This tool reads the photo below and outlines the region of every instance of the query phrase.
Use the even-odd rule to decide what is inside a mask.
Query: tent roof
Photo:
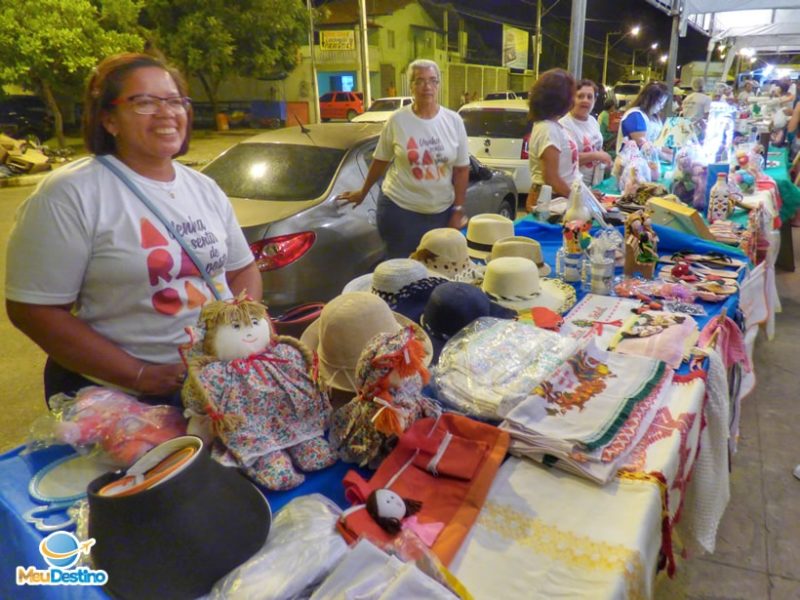
[[[716,13],[749,10],[777,9],[784,8],[798,8],[798,0],[684,0],[685,13],[689,14]]]
[[[737,48],[771,49],[781,52],[789,52],[800,51],[800,23],[794,22],[784,22],[767,25],[759,25],[734,27],[721,31],[713,36],[713,40],[732,39]]]

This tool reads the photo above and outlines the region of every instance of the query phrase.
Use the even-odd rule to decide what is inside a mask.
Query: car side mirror
[[[487,167],[482,165],[478,169],[478,179],[482,181],[487,181],[493,178],[493,174],[492,170]]]

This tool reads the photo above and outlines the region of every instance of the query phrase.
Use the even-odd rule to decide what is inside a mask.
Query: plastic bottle
[[[750,144],[754,144],[758,142],[758,128],[755,126],[751,126],[749,134],[748,141]]]
[[[541,221],[545,221],[549,218],[550,212],[550,207],[552,195],[552,190],[551,186],[545,184],[541,186],[537,200],[536,211]]]

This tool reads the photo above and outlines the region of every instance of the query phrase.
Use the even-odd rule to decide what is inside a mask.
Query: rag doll
[[[628,216],[625,225],[625,239],[626,249],[624,271],[626,276],[638,274],[647,279],[652,279],[655,265],[658,259],[657,248],[658,238],[652,227],[650,215],[645,210],[639,210]]]
[[[409,530],[415,533],[428,547],[432,546],[436,538],[444,527],[444,523],[420,523],[415,515],[421,510],[422,504],[415,500],[404,498],[387,488],[381,488],[371,492],[366,501],[366,510],[379,526],[388,533],[394,535],[403,530]]]
[[[422,394],[422,389],[429,379],[429,374],[424,365],[424,348],[416,338],[413,328],[407,327],[393,333],[380,333],[370,340],[360,355],[356,370],[357,396],[334,413],[330,433],[331,442],[343,460],[375,468],[394,446],[398,436],[417,420],[424,417],[438,416],[440,412],[434,403]]]
[[[693,200],[693,195],[695,187],[692,174],[692,166],[693,162],[689,153],[682,150],[681,149],[676,157],[676,167],[671,188],[671,192],[684,204],[691,205]]]
[[[294,488],[304,481],[303,471],[314,471],[330,466],[337,459],[322,434],[330,412],[330,405],[326,397],[316,386],[311,374],[312,358],[310,351],[299,341],[291,337],[274,335],[264,305],[241,296],[231,300],[210,302],[202,308],[198,328],[204,332],[203,339],[191,345],[187,361],[188,376],[181,393],[187,412],[209,419],[216,440],[212,454],[222,463],[241,467],[247,475],[268,489],[281,490]]]

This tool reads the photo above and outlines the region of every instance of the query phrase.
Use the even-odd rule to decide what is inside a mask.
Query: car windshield
[[[615,94],[626,95],[634,95],[638,94],[640,90],[640,86],[636,84],[621,84],[615,86],[614,89]]]
[[[528,124],[527,112],[518,110],[488,109],[465,110],[460,113],[464,121],[468,136],[475,137],[512,138],[522,139],[525,134]]]
[[[368,111],[374,112],[378,112],[393,111],[400,107],[400,100],[385,100],[378,100],[374,101]]]
[[[276,143],[242,143],[235,146],[210,164],[203,172],[215,180],[228,196],[261,200],[280,201],[298,201],[318,198],[326,191],[345,153],[343,149]]]

